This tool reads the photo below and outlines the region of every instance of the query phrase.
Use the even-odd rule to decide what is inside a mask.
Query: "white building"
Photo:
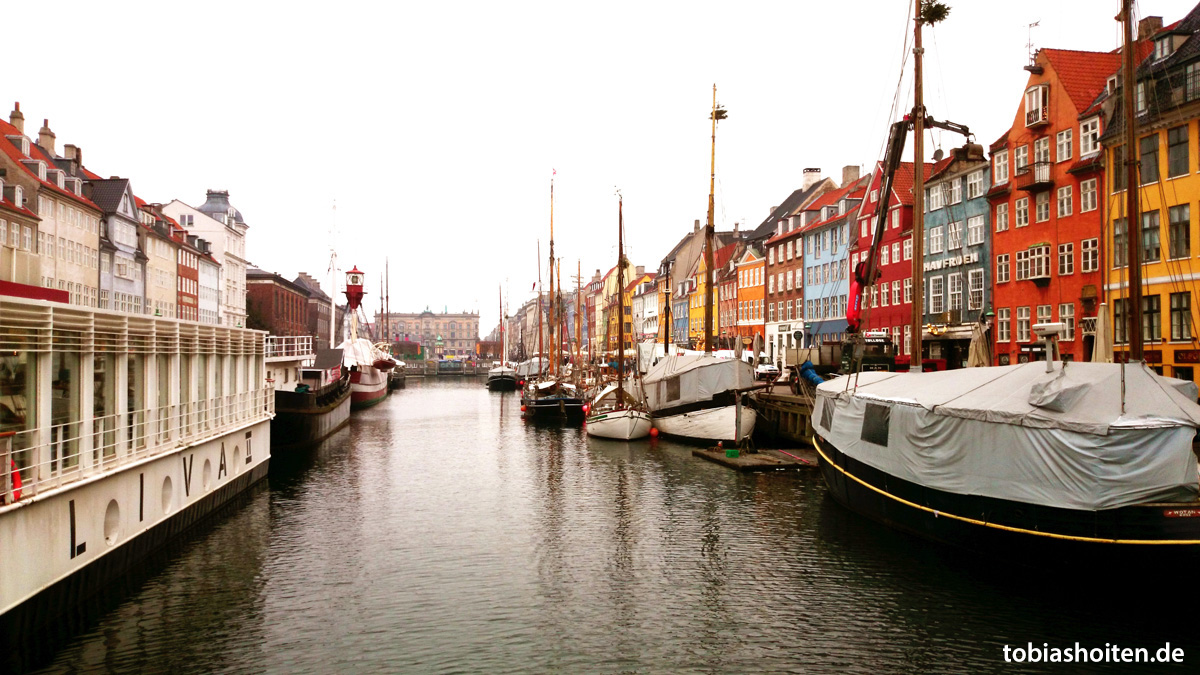
[[[206,254],[199,257],[198,277],[198,297],[199,319],[201,323],[216,324],[220,322],[220,311],[221,267],[210,255]]]
[[[227,191],[208,190],[206,202],[198,208],[190,206],[176,199],[163,207],[164,213],[175,219],[184,229],[211,242],[212,246],[211,254],[221,268],[220,322],[227,325],[245,325],[246,315],[246,272],[248,265],[245,255],[245,235],[248,228],[239,212],[229,204]]]

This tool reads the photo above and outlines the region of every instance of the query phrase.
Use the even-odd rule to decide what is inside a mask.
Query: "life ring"
[[[20,500],[22,495],[22,482],[19,468],[15,465],[15,460],[10,460],[13,491],[13,498],[14,502]]]

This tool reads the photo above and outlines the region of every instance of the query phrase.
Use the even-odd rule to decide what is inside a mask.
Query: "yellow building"
[[[1190,32],[1161,30],[1161,19],[1149,37],[1152,47],[1143,44],[1138,53],[1149,53],[1136,70],[1135,110],[1137,114],[1136,157],[1139,161],[1139,228],[1131,233],[1142,241],[1142,305],[1137,317],[1143,334],[1145,362],[1161,374],[1194,381],[1200,358],[1200,347],[1197,343],[1196,286],[1200,271],[1196,256],[1200,158],[1196,141],[1200,125],[1200,59],[1175,50],[1188,40],[1200,40]],[[1129,238],[1125,169],[1126,145],[1119,74],[1110,79],[1111,100],[1115,101],[1103,136],[1106,174],[1105,197],[1105,296],[1109,305],[1116,360],[1128,352]],[[1090,262],[1085,256],[1080,262],[1085,266]]]
[[[704,335],[704,301],[706,290],[706,257],[703,252],[699,257],[696,267],[694,289],[689,301],[689,337],[697,349],[703,349]],[[711,327],[712,343],[715,349],[720,332],[718,304],[717,272],[714,272],[714,285],[711,308],[712,322]],[[735,242],[714,250],[714,266],[718,271],[725,267],[738,248],[739,243]]]

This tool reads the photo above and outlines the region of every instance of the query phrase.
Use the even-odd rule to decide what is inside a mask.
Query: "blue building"
[[[986,319],[992,303],[990,288],[991,232],[989,226],[989,205],[986,195],[990,187],[989,164],[980,145],[969,144],[951,151],[949,156],[937,162],[926,184],[924,231],[925,239],[924,252],[925,301],[924,358],[945,359],[947,369],[965,366],[974,325]]]
[[[813,347],[843,341],[847,329],[846,310],[848,305],[849,279],[852,271],[848,259],[848,244],[851,224],[855,219],[870,177],[868,176],[826,193],[815,200],[804,211],[804,225],[799,229],[804,253],[803,264],[805,334],[805,346]]]

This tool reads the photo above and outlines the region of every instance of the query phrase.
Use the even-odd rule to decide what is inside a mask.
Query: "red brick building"
[[[1103,160],[1099,141],[1102,117],[1097,100],[1120,65],[1119,53],[1041,49],[1027,69],[1030,74],[1011,129],[991,146],[992,187],[988,193],[993,237],[996,359],[1000,365],[1040,358],[1040,346],[1030,328],[1037,323],[1061,321],[1068,327],[1059,344],[1064,360],[1090,360],[1093,337],[1078,329],[1084,318],[1095,317],[1102,286],[1100,243],[1102,235]]]
[[[308,320],[308,305],[309,295],[304,288],[276,274],[250,267],[247,271],[247,327],[267,331],[272,335],[281,336],[296,336],[309,335]]]

